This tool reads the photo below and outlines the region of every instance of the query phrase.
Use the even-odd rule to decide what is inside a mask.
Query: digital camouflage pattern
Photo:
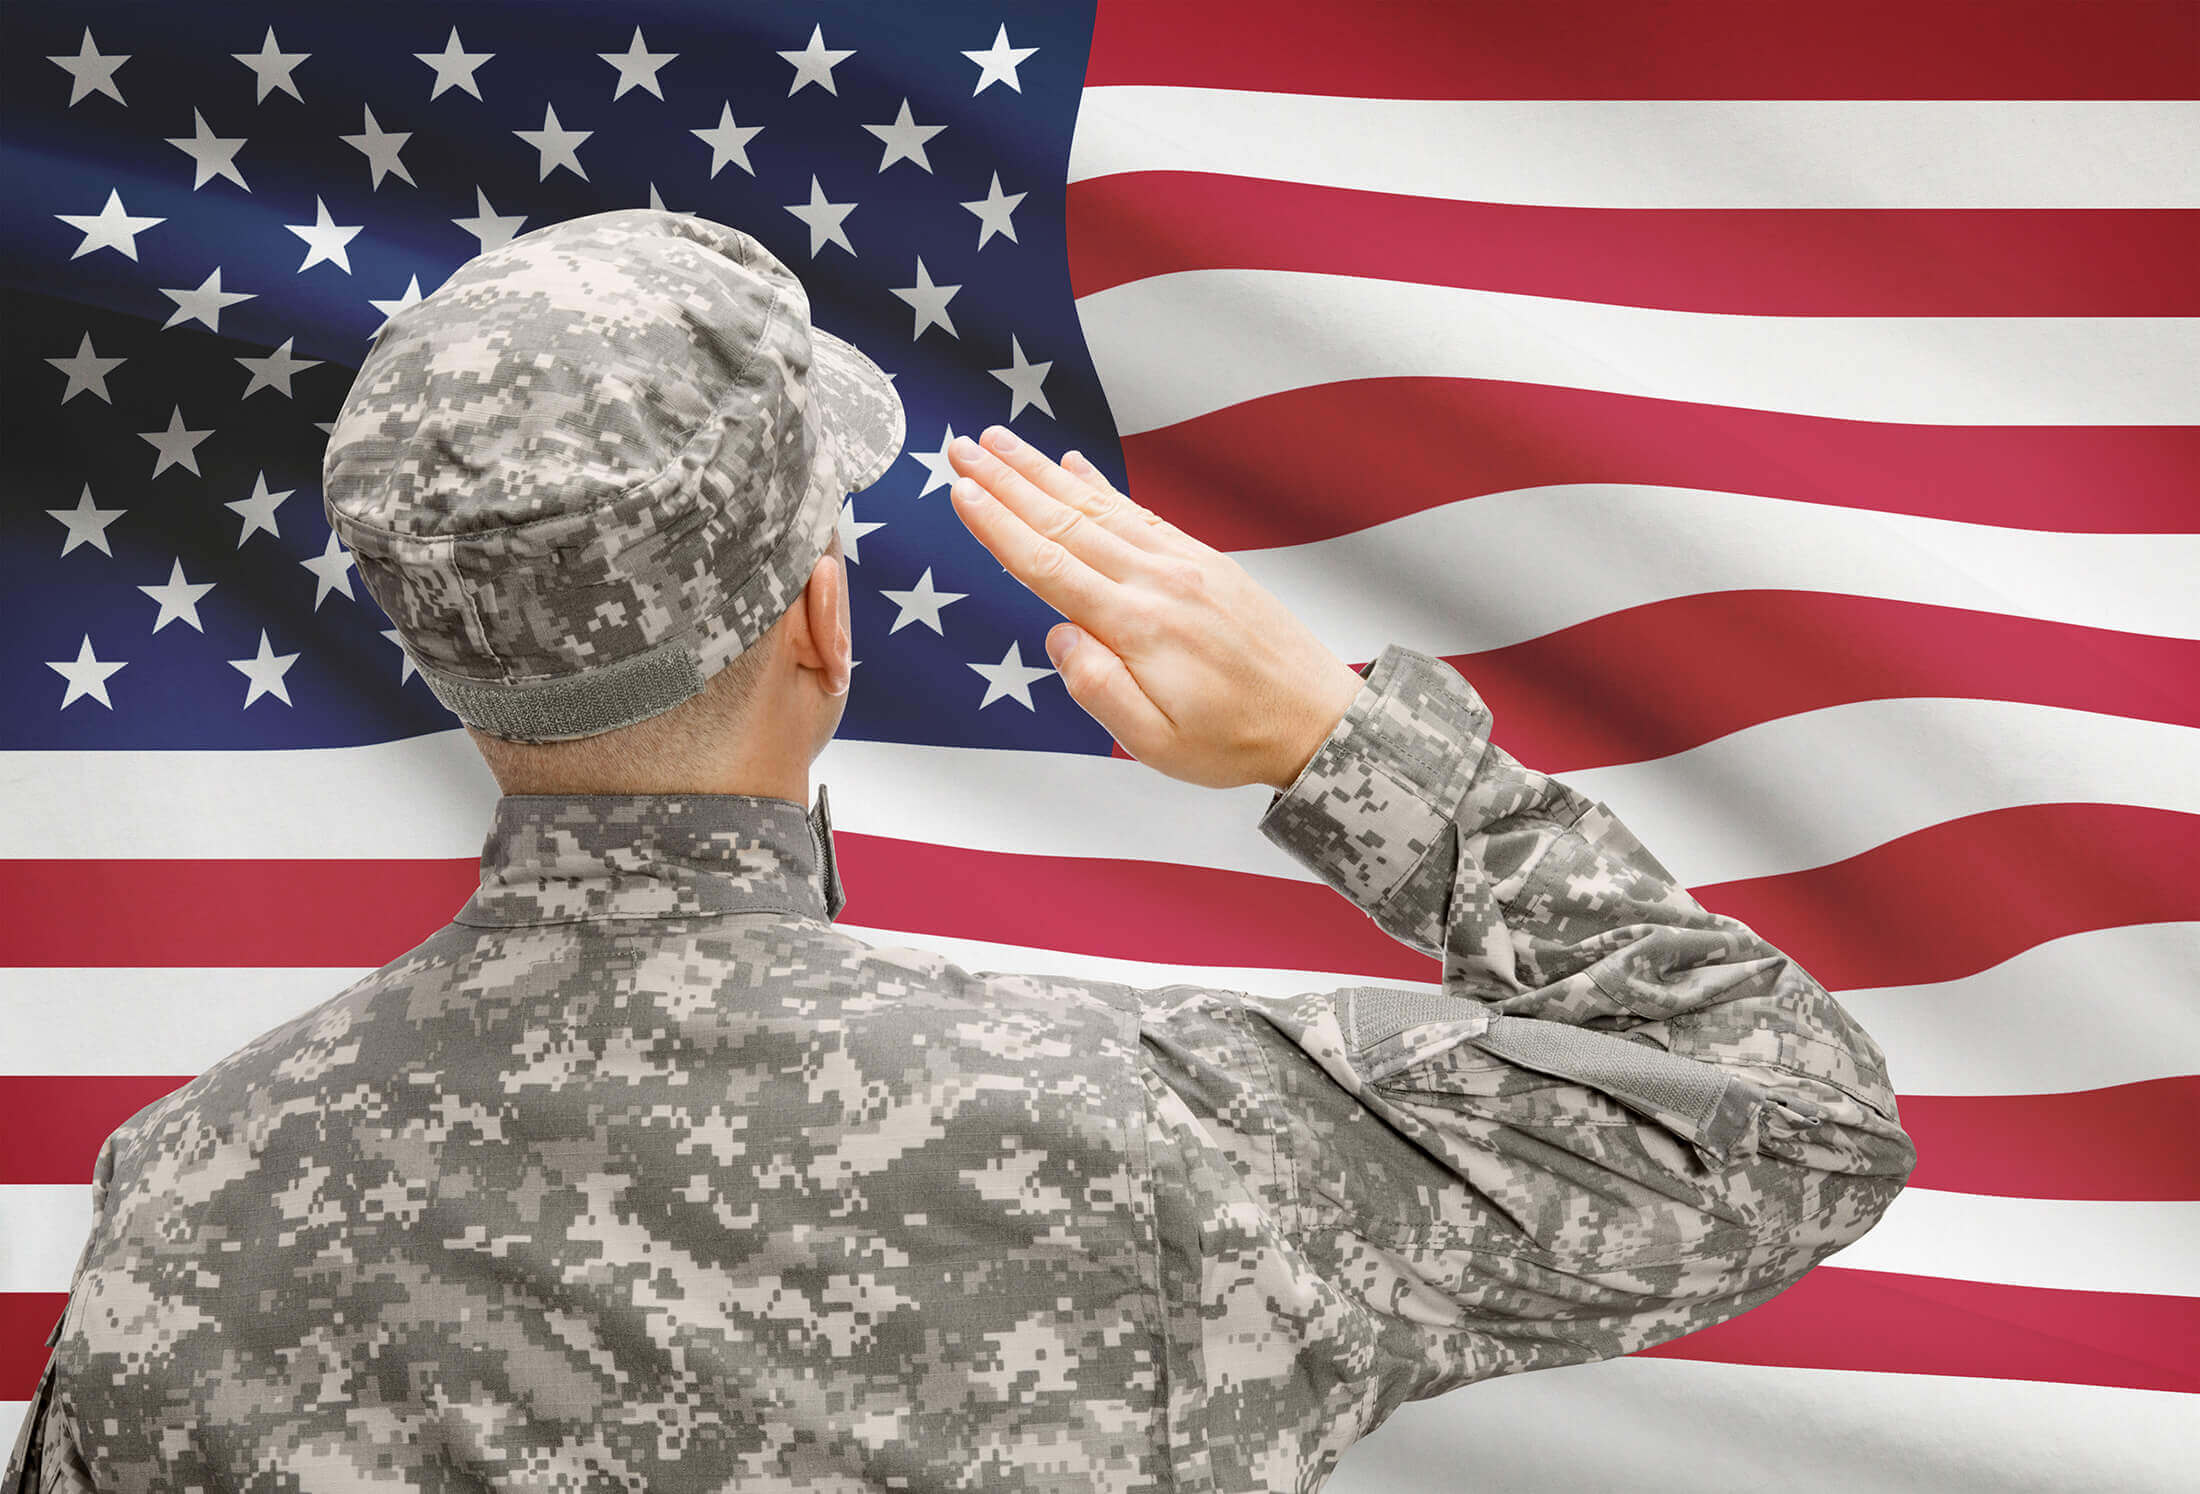
[[[37,1490],[789,1490],[1310,1491],[1400,1404],[1490,1377],[1623,1355],[1728,1319],[1769,1299],[1873,1226],[1915,1165],[1879,1047],[1814,979],[1742,924],[1704,910],[1606,809],[1495,747],[1478,692],[1445,662],[1393,644],[1260,830],[1401,940],[1442,960],[1441,994],[1360,985],[1287,997],[968,970],[916,947],[871,948],[839,930],[826,808],[751,796],[551,795],[500,799],[472,900],[426,942],[134,1115],[98,1153],[95,1216],[55,1347]]]
[[[678,705],[789,610],[831,538],[845,495],[871,485],[901,453],[905,413],[889,378],[857,348],[812,326],[800,279],[750,235],[693,215],[642,209],[597,213],[540,228],[463,264],[442,287],[384,324],[333,425],[323,464],[324,513],[424,678],[461,721],[514,740],[560,740],[623,727]]]

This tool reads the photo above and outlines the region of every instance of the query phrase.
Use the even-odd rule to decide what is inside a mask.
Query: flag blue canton
[[[892,374],[909,416],[909,445],[887,474],[842,511],[857,664],[844,738],[1106,753],[1109,738],[1068,698],[1043,651],[1055,613],[1000,567],[952,513],[946,443],[1000,421],[1055,455],[1074,446],[1121,480],[1114,427],[1078,330],[1062,236],[1064,178],[1091,28],[1090,7],[775,5],[228,7],[28,3],[8,8],[0,74],[6,97],[5,342],[0,371],[9,500],[0,569],[9,622],[0,654],[7,745],[24,749],[243,749],[365,745],[450,729],[457,724],[411,669],[320,510],[319,469],[326,432],[382,319],[511,235],[598,210],[654,205],[702,214],[753,233],[805,281],[815,323],[858,344]]]

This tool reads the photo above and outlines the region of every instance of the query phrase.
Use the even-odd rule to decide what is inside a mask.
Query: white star
[[[163,325],[164,330],[190,320],[199,320],[218,333],[218,318],[222,309],[243,300],[256,298],[256,293],[240,293],[226,292],[221,288],[221,269],[217,266],[197,289],[161,288],[161,293],[176,302],[176,310]]]
[[[736,125],[730,111],[730,103],[722,104],[721,118],[717,125],[708,129],[694,129],[689,132],[711,146],[713,152],[710,174],[713,178],[727,161],[737,161],[743,170],[754,176],[754,170],[747,157],[746,145],[763,127],[740,127]]]
[[[313,605],[316,611],[322,601],[331,590],[341,590],[348,600],[356,601],[347,572],[353,563],[353,555],[342,547],[337,537],[331,532],[321,555],[305,559],[299,563],[316,576],[318,583]]]
[[[139,432],[142,438],[154,445],[158,454],[152,476],[157,477],[170,465],[181,465],[195,475],[199,474],[195,456],[195,447],[212,433],[212,429],[190,431],[184,427],[179,405],[173,408],[170,425],[165,432]]]
[[[1036,711],[1027,688],[1030,682],[1057,672],[1050,668],[1036,668],[1023,665],[1020,656],[1020,643],[1013,641],[999,664],[966,664],[988,681],[988,688],[978,708],[982,709],[998,698],[1005,697],[1016,699],[1030,710]]]
[[[53,215],[86,235],[72,255],[72,259],[102,248],[112,248],[134,261],[137,257],[135,235],[167,220],[162,217],[135,217],[127,214],[120,201],[118,190],[111,188],[107,202],[98,215]]]
[[[234,163],[234,157],[246,141],[245,137],[224,138],[214,136],[198,110],[194,109],[195,137],[168,137],[167,142],[191,156],[195,167],[194,192],[217,175],[227,177],[249,192],[249,187]]]
[[[262,388],[274,388],[286,398],[292,397],[291,380],[297,372],[319,364],[320,360],[307,360],[293,356],[291,351],[294,340],[292,336],[266,357],[258,358],[239,356],[235,360],[248,369],[252,376],[241,398],[247,398]]]
[[[913,121],[908,100],[905,96],[895,121],[890,124],[861,126],[884,142],[887,147],[879,168],[881,172],[899,159],[909,159],[929,173],[932,169],[925,151],[925,142],[945,129],[945,125],[922,126]]]
[[[84,31],[79,53],[72,57],[67,55],[49,56],[48,60],[71,73],[72,87],[68,104],[71,108],[90,93],[103,93],[128,107],[113,77],[115,71],[130,59],[129,54],[99,54],[88,27]]]
[[[339,226],[334,223],[321,198],[316,195],[316,221],[312,224],[283,226],[307,244],[307,253],[299,268],[299,273],[319,262],[325,261],[335,265],[348,275],[351,271],[346,244],[362,230],[363,225]]]
[[[476,237],[479,242],[479,253],[485,253],[509,243],[526,220],[526,214],[498,216],[481,188],[476,185],[477,215],[471,218],[461,218],[450,220],[457,226]]]
[[[987,198],[960,203],[980,219],[981,230],[977,248],[981,249],[993,234],[997,231],[1013,242],[1019,242],[1010,216],[1027,194],[1004,195],[1001,191],[997,170],[992,176]]]
[[[1012,366],[987,371],[1007,385],[1011,391],[1012,403],[1008,418],[1013,421],[1027,404],[1034,405],[1051,418],[1055,415],[1041,387],[1052,365],[1051,361],[1034,363],[1026,361],[1019,342],[1012,333]]]
[[[47,513],[66,526],[68,536],[61,553],[64,557],[80,544],[89,543],[112,557],[113,553],[105,538],[105,528],[127,510],[121,508],[105,509],[94,506],[88,484],[82,488],[78,505],[72,510],[47,509]]]
[[[82,335],[78,352],[70,358],[46,358],[47,363],[67,374],[68,384],[60,402],[65,404],[79,393],[88,390],[94,393],[104,402],[112,403],[105,382],[106,375],[127,360],[121,357],[105,358],[97,356],[87,331]]]
[[[253,494],[249,499],[229,501],[224,504],[244,519],[238,541],[239,549],[250,535],[263,529],[272,536],[280,538],[275,517],[275,509],[296,490],[269,491],[263,470],[257,475]]]
[[[671,210],[663,202],[653,182],[649,186],[649,201],[648,205],[652,210],[662,212],[678,212],[682,215],[693,216],[693,210]]]
[[[623,54],[602,53],[598,56],[619,70],[619,77],[614,96],[614,101],[634,86],[642,87],[660,99],[664,97],[656,76],[658,70],[679,55],[675,53],[652,53],[647,51],[641,30],[637,25],[627,51]]]
[[[414,677],[417,672],[409,652],[405,650],[401,637],[395,628],[380,630],[381,636],[399,648],[403,662],[400,681],[401,686]]]
[[[950,486],[960,474],[949,462],[948,451],[957,435],[949,424],[944,429],[943,441],[936,452],[905,450],[904,455],[923,464],[928,471],[928,479],[917,496],[921,498],[936,487]]]
[[[982,74],[973,92],[974,96],[992,83],[998,81],[1007,83],[1015,91],[1021,92],[1016,70],[1021,62],[1034,54],[1039,48],[1011,48],[1007,40],[1004,23],[999,28],[992,46],[984,51],[966,50],[961,54],[980,65]]]
[[[288,54],[280,51],[271,25],[267,30],[258,54],[230,54],[254,72],[257,85],[256,102],[262,102],[273,89],[279,88],[302,101],[302,96],[290,74],[296,65],[309,57],[309,53]]]
[[[111,710],[113,706],[107,692],[105,681],[121,668],[126,667],[125,662],[104,663],[98,660],[85,633],[79,652],[74,661],[45,661],[48,667],[61,674],[69,684],[61,708],[65,708],[81,696],[89,696]]]
[[[571,131],[562,127],[551,105],[545,105],[545,124],[538,130],[520,130],[512,132],[538,150],[540,161],[539,181],[547,178],[551,171],[560,167],[568,167],[585,181],[588,177],[577,158],[577,147],[595,132],[591,131]]]
[[[159,612],[151,630],[156,634],[170,621],[181,619],[198,631],[205,632],[197,613],[197,602],[215,587],[213,583],[187,583],[178,558],[172,561],[171,575],[167,582],[159,586],[141,585],[137,588],[159,603]]]
[[[339,137],[367,156],[372,174],[371,187],[377,190],[385,174],[394,173],[409,185],[416,185],[407,168],[400,159],[400,153],[411,132],[396,133],[382,130],[372,114],[371,107],[363,106],[364,121],[361,133]]]
[[[859,542],[863,535],[885,526],[882,522],[863,523],[856,520],[853,511],[854,498],[845,498],[838,517],[838,531],[845,559],[851,563],[860,563]]]
[[[479,65],[491,59],[495,54],[485,53],[475,54],[464,51],[454,25],[442,54],[418,53],[414,56],[435,69],[435,79],[431,94],[431,101],[447,89],[456,86],[478,99],[482,97],[473,74]]]
[[[844,219],[858,204],[854,202],[835,203],[825,200],[816,176],[812,174],[810,180],[810,199],[808,204],[785,204],[786,210],[801,219],[810,229],[810,252],[814,259],[826,242],[837,243],[852,255],[854,251],[841,226]]]
[[[258,655],[254,658],[228,661],[248,677],[250,684],[244,706],[248,707],[264,694],[271,694],[287,705],[292,704],[284,680],[284,675],[300,656],[296,653],[277,655],[272,653],[264,627],[260,632]]]
[[[776,54],[796,66],[796,75],[788,91],[789,97],[808,83],[818,83],[828,92],[838,96],[831,69],[840,62],[854,55],[853,50],[829,50],[824,47],[820,26],[813,24],[813,35],[806,47],[800,50],[781,50]]]
[[[911,287],[889,288],[890,293],[908,303],[917,314],[912,335],[913,341],[935,323],[942,326],[950,336],[960,337],[947,312],[947,303],[962,287],[958,285],[938,285],[932,281],[920,255],[917,259],[917,283]]]
[[[417,275],[410,277],[407,289],[400,297],[393,300],[375,300],[370,298],[370,305],[383,314],[383,320],[369,336],[377,336],[390,318],[399,312],[419,302],[422,298]]]
[[[881,589],[880,594],[897,605],[899,612],[889,631],[890,635],[912,620],[922,622],[936,633],[944,636],[939,615],[944,606],[965,598],[967,594],[938,592],[933,587],[931,567],[927,567],[912,590],[901,591]]]

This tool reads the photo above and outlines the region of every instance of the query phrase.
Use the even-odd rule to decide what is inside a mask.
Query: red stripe
[[[1693,889],[1704,905],[1746,921],[1834,989],[1934,981],[1968,975],[2051,938],[2098,928],[2200,918],[2200,841],[2192,815],[2116,804],[2043,804],[1957,817],[1812,870]],[[1432,961],[1383,933],[1365,914],[1320,883],[1165,862],[989,852],[835,831],[848,897],[846,923],[1156,962],[1325,970],[1383,979],[1431,979]],[[25,967],[379,966],[423,940],[456,913],[479,874],[474,861],[0,861],[0,897],[20,916],[3,963]]]
[[[1901,1120],[1919,1148],[1913,1186],[1984,1195],[2057,1200],[2200,1201],[2200,1150],[2185,1146],[2131,1145],[2131,1138],[2181,1137],[2200,1133],[2200,1076],[2183,1076],[2073,1093],[1999,1096],[1897,1096]],[[190,1081],[188,1076],[0,1076],[0,1184],[88,1184],[99,1149],[112,1132],[144,1108]]]
[[[1812,870],[1694,888],[1703,905],[1745,921],[1834,990],[1952,979],[1974,973],[2047,940],[2093,929],[2200,918],[2200,838],[2193,815],[2123,805],[2080,803],[2024,806],[1955,818]],[[835,831],[848,894],[844,922],[923,935],[963,937],[1142,961],[1331,971],[1374,979],[1432,980],[1436,964],[1388,935],[1324,884],[1164,862],[987,852]],[[422,941],[455,914],[479,875],[475,861],[12,861],[0,862],[0,900],[17,918],[3,962],[22,967],[378,967]]]
[[[1816,1270],[1776,1297],[1734,1319],[1640,1352],[1644,1356],[1728,1363],[2022,1380],[2176,1392],[2200,1391],[2200,1366],[2189,1346],[2200,1341],[2200,1297],[2048,1289],[1836,1267]]]
[[[1967,1096],[1899,1095],[1900,1122],[1918,1147],[1919,1159],[1909,1181],[1912,1186],[1991,1196],[2090,1201],[2200,1201],[2200,1151],[2185,1140],[2200,1134],[2200,1074],[2178,1076],[2068,1093]]]
[[[1444,657],[1473,685],[1493,711],[1493,737],[1520,761],[1551,775],[1663,758],[1759,723],[1856,701],[1949,697],[2029,703],[2185,726],[2200,726],[2200,640],[2157,637],[2000,614],[1833,593],[1748,589],[1680,597],[1620,609],[1516,644]]]
[[[2194,56],[2200,53],[2200,8],[2179,0],[1849,0],[1820,7],[1733,0],[1402,0],[1376,7],[1346,3],[1274,5],[1253,0],[1187,5],[1178,0],[1101,0],[1084,85],[1165,85],[1398,98],[1823,99],[2183,99],[2194,93]]]
[[[20,1075],[0,1077],[0,1184],[90,1184],[99,1150],[111,1133],[148,1105],[190,1082],[192,1076]]]
[[[1342,958],[1345,968],[1425,971],[1426,959],[1394,941],[1326,885],[1161,862],[986,852],[836,830],[836,852],[848,891],[844,922],[1098,953],[1110,951],[1156,961],[1326,968],[1324,962]],[[454,916],[479,881],[476,860],[64,860],[0,860],[0,900],[19,918],[0,954],[0,965],[101,967],[379,966],[421,941]],[[1035,884],[1050,889],[1043,901],[1029,897]],[[1094,906],[1110,909],[1106,921],[1088,916]]]
[[[1704,906],[1749,925],[1832,990],[1937,982],[1971,975],[2049,940],[2097,929],[2200,919],[2200,816],[2114,803],[2058,803],[2008,808],[1940,822],[1842,860],[1807,870],[1690,889]],[[2123,1014],[2111,1004],[2102,1019],[2119,1020]]]
[[[44,1341],[67,1306],[67,1292],[0,1292],[0,1401],[30,1401],[51,1352]]]
[[[1148,171],[1072,183],[1065,205],[1072,294],[1081,297],[1148,276],[1191,270],[1244,269],[1311,272],[1695,312],[1822,316],[2188,316],[2200,311],[2200,209],[2058,210],[1979,209],[1855,210],[1628,209],[1494,204],[1194,172]]]
[[[2167,1391],[2200,1391],[2200,1375],[2184,1345],[2200,1340],[2200,1298],[2018,1287],[1833,1267],[1814,1271],[1776,1297],[1739,1317],[1638,1353],[1643,1355],[1709,1362],[2028,1380]],[[49,1352],[43,1340],[66,1305],[66,1292],[0,1293],[0,1400],[29,1400]]]
[[[151,859],[0,860],[0,902],[15,920],[0,945],[0,966],[377,967],[421,941],[456,915],[479,883],[479,859]]]
[[[1240,402],[1122,440],[1129,494],[1216,549],[1232,551],[1309,543],[1351,533],[1460,498],[1546,485],[1589,483],[1677,486],[1991,525],[2079,533],[2178,533],[2195,527],[2194,472],[2200,470],[2200,426],[1950,426],[1865,422],[1505,381],[1437,377],[1389,377],[1326,382]]]

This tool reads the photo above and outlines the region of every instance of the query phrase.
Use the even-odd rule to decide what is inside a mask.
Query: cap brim
[[[853,344],[812,325],[812,361],[808,379],[810,394],[841,453],[841,480],[847,493],[859,492],[881,478],[901,453],[906,437],[905,412],[892,382],[878,365]]]

